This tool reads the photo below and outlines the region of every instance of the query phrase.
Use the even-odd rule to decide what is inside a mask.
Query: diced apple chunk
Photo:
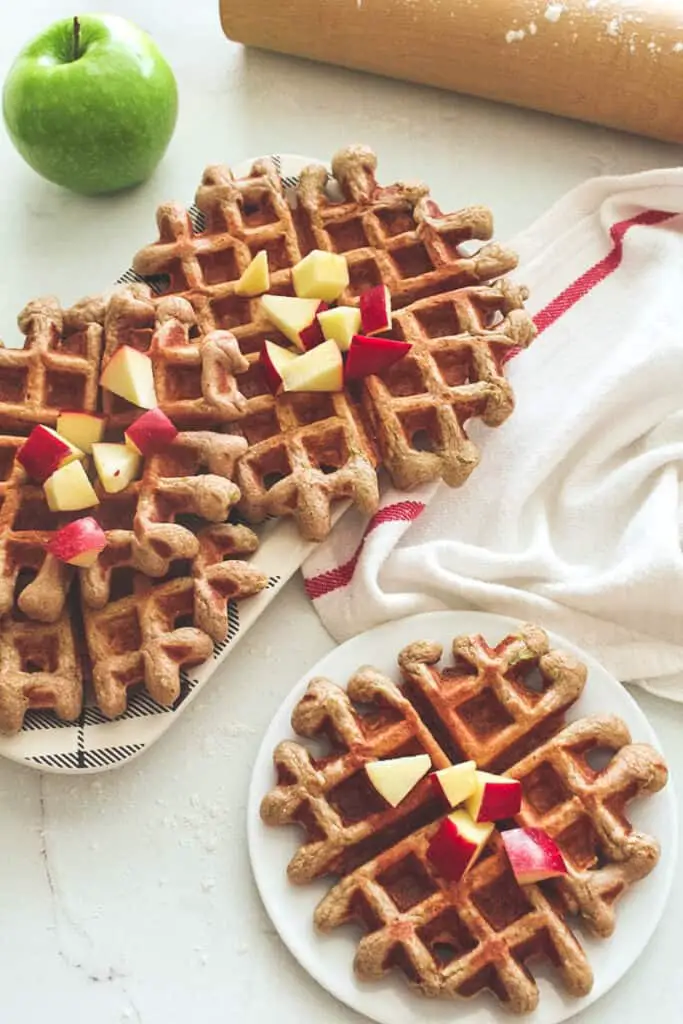
[[[409,343],[377,338],[354,335],[349,348],[345,368],[345,379],[349,381],[381,373],[406,356],[412,347]]]
[[[124,433],[125,442],[136,454],[147,456],[162,451],[170,445],[178,435],[178,430],[172,422],[161,409],[156,408],[144,412]]]
[[[335,301],[349,285],[349,271],[346,259],[343,255],[321,250],[313,250],[292,269],[292,277],[295,291],[298,297],[306,299],[317,299],[329,302]]]
[[[124,345],[115,351],[100,377],[100,385],[107,390],[142,408],[151,409],[157,405],[152,362],[148,355],[128,345]]]
[[[56,470],[45,482],[43,488],[50,511],[61,512],[79,511],[99,504],[99,500],[80,461],[73,461]]]
[[[335,342],[327,341],[302,355],[282,367],[283,391],[288,392],[303,392],[314,391],[335,392],[343,389],[343,362],[341,353]]]
[[[493,822],[514,817],[521,810],[522,788],[518,780],[477,770],[475,790],[467,800],[466,807],[473,820],[479,822]]]
[[[297,354],[266,340],[260,353],[260,362],[263,368],[267,383],[271,393],[275,395],[282,389],[282,376],[284,367],[297,359]]]
[[[64,438],[69,441],[84,453],[91,454],[91,444],[101,441],[103,436],[106,422],[104,417],[94,413],[78,411],[61,411],[57,421],[57,432]]]
[[[138,476],[142,461],[140,455],[130,447],[124,444],[106,443],[93,444],[93,457],[98,477],[105,491],[112,494],[121,492]]]
[[[362,323],[362,330],[364,334],[371,335],[387,331],[391,328],[391,295],[388,288],[384,285],[377,285],[362,294],[360,298],[360,308]]]
[[[48,552],[61,561],[79,567],[88,567],[94,564],[99,554],[107,544],[106,535],[95,519],[91,517],[84,517],[66,525],[56,532],[47,545]]]
[[[262,311],[271,323],[294,345],[302,352],[306,349],[301,337],[302,331],[314,324],[320,305],[319,299],[305,299],[287,296],[271,295],[264,295],[260,301]]]
[[[361,317],[358,307],[339,306],[318,314],[317,318],[325,340],[334,340],[342,352],[348,351],[353,337],[360,331]]]
[[[41,425],[37,425],[17,452],[17,459],[24,468],[30,477],[41,483],[48,479],[58,468],[84,456],[82,452],[67,439],[61,436],[51,428]]]
[[[537,828],[519,828],[502,832],[501,837],[516,878],[520,884],[531,884],[567,874],[567,868],[561,852],[554,840],[544,830]]]
[[[431,768],[431,758],[426,754],[410,756],[383,760],[367,763],[365,769],[369,779],[376,790],[392,808],[399,805]]]
[[[235,287],[235,291],[238,295],[250,297],[261,295],[268,291],[270,284],[267,250],[260,250],[252,260],[241,276]]]
[[[317,310],[316,317],[311,325],[300,332],[300,339],[304,349],[307,351],[321,344],[326,340],[320,323],[320,316],[329,309],[328,304],[324,302],[320,302]]]
[[[493,830],[493,823],[476,824],[465,811],[455,811],[443,820],[438,830],[432,838],[427,849],[427,856],[441,875],[449,881],[458,882],[472,866],[481,853]]]
[[[436,772],[431,776],[432,784],[437,792],[444,796],[449,806],[455,808],[470,796],[476,788],[476,761],[467,761],[447,767]]]
[[[23,465],[29,475],[40,483],[44,483],[47,478],[57,469],[61,466],[65,466],[76,459],[83,459],[83,453],[65,437],[61,437],[56,431],[39,423],[31,432],[16,454],[16,461]]]

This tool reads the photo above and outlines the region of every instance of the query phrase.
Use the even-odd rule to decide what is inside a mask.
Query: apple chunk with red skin
[[[92,444],[101,441],[104,434],[106,419],[102,416],[91,412],[63,410],[59,415],[57,421],[57,433],[86,454],[91,454]]]
[[[365,292],[360,296],[360,309],[363,334],[371,335],[387,331],[391,328],[391,295],[387,286],[383,285],[378,285]]]
[[[56,532],[47,545],[47,551],[61,561],[79,567],[89,567],[93,565],[99,554],[107,544],[106,535],[96,520],[92,517],[84,517],[66,525]]]
[[[517,881],[522,885],[536,883],[551,878],[565,876],[568,872],[562,853],[553,839],[543,829],[528,827],[508,830],[500,834]]]
[[[466,807],[473,820],[477,822],[489,822],[511,818],[518,814],[521,808],[522,794],[521,784],[518,780],[492,774],[487,772],[477,771],[475,790],[467,800]]]
[[[392,808],[399,805],[431,768],[431,759],[428,754],[416,755],[370,762],[365,765],[366,774],[375,789]]]
[[[306,346],[302,338],[302,332],[311,327],[320,330],[316,318],[321,308],[321,303],[317,298],[305,299],[295,297],[275,295],[264,295],[260,301],[262,311],[267,318],[293,345],[301,351],[306,351]],[[322,303],[324,311],[326,306]]]
[[[489,838],[494,827],[492,823],[475,823],[465,811],[455,811],[443,820],[438,830],[432,838],[427,849],[427,856],[441,875],[450,881],[457,882],[463,877],[477,859]]]
[[[115,351],[102,373],[100,379],[100,385],[105,389],[135,405],[148,409],[155,408],[157,404],[152,363],[148,355],[128,345],[123,345]]]
[[[355,335],[348,350],[345,367],[345,380],[352,380],[358,379],[383,372],[406,355],[412,347],[410,343]]]
[[[49,509],[56,512],[62,512],[79,511],[99,504],[99,500],[80,461],[73,461],[57,469],[43,484],[43,488]]]
[[[285,392],[304,392],[311,391],[334,392],[341,391],[343,387],[344,367],[341,352],[334,341],[327,341],[286,364],[282,369],[283,388]]]
[[[60,436],[57,432],[46,426],[39,425],[34,427],[26,441],[17,452],[17,459],[29,475],[38,482],[43,483],[59,468],[75,460],[84,458],[83,453],[68,440]]]
[[[300,338],[304,348],[307,351],[326,341],[319,316],[329,311],[329,305],[321,301],[316,312],[316,317],[313,323],[300,332]]]
[[[259,361],[263,369],[267,384],[272,394],[277,395],[282,388],[283,371],[285,366],[297,359],[297,354],[269,341],[265,341],[260,353]]]
[[[444,797],[450,807],[455,808],[465,800],[474,792],[476,785],[476,761],[467,761],[447,767],[432,774],[429,779],[435,791]]]
[[[147,411],[137,418],[124,433],[125,443],[139,455],[147,456],[162,451],[170,445],[178,435],[178,430],[162,410],[156,408]]]

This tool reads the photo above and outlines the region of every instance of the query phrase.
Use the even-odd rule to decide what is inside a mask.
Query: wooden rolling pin
[[[222,24],[229,38],[245,44],[395,77],[611,126],[668,141],[683,142],[683,3],[676,0],[411,0],[220,0]]]

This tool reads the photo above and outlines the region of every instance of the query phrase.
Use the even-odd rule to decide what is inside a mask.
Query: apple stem
[[[80,35],[80,21],[78,17],[74,17],[73,22],[73,61],[77,61],[79,59]]]

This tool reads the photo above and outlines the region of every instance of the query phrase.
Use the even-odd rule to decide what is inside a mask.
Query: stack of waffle
[[[514,253],[488,240],[493,230],[490,211],[476,206],[443,216],[424,185],[380,186],[375,179],[376,157],[364,147],[351,147],[334,157],[332,180],[321,165],[304,168],[294,195],[288,198],[273,162],[257,162],[248,178],[236,179],[226,167],[207,168],[195,200],[200,223],[178,204],[163,204],[158,211],[159,240],[136,255],[133,269],[165,297],[161,305],[136,285],[119,298],[107,316],[105,362],[122,343],[156,344],[159,370],[156,389],[170,418],[182,405],[193,422],[218,422],[247,439],[249,449],[236,468],[243,513],[254,523],[273,516],[294,516],[305,538],[319,541],[329,532],[331,503],[348,498],[367,514],[377,510],[377,466],[384,465],[396,487],[409,489],[428,480],[443,478],[451,486],[461,485],[478,463],[479,453],[465,431],[468,420],[479,418],[492,427],[501,424],[513,409],[513,395],[501,369],[511,352],[530,343],[536,330],[523,305],[527,290],[499,279],[517,265]],[[314,248],[345,255],[351,280],[339,303],[356,306],[363,291],[382,283],[390,289],[394,314],[390,337],[413,343],[410,353],[382,376],[373,376],[337,394],[270,394],[258,356],[265,340],[288,345],[263,314],[259,299],[238,295],[237,282],[256,252],[267,251],[273,295],[294,295],[292,268]],[[115,398],[109,412],[124,424],[127,412]],[[474,239],[486,242],[470,256],[464,251]],[[235,338],[246,368],[228,344]],[[237,374],[236,390],[229,382],[231,366]]]
[[[315,754],[295,740],[283,741],[274,752],[277,786],[262,800],[262,819],[270,825],[299,824],[305,836],[287,871],[291,882],[300,885],[330,875],[332,887],[315,910],[315,924],[322,933],[354,920],[363,932],[354,962],[358,977],[372,981],[395,969],[424,996],[470,997],[489,989],[512,1013],[532,1012],[540,996],[528,962],[543,959],[553,968],[557,981],[573,996],[584,996],[592,987],[592,969],[569,924],[579,918],[592,935],[604,938],[613,934],[618,897],[655,867],[660,852],[656,840],[634,829],[627,816],[627,803],[664,787],[668,771],[659,753],[645,745],[632,743],[626,726],[613,716],[596,716],[565,724],[564,715],[585,688],[586,669],[570,655],[549,648],[547,635],[536,627],[526,627],[492,649],[480,635],[455,639],[452,664],[441,668],[442,648],[431,642],[412,644],[400,653],[401,686],[371,668],[360,669],[344,690],[324,679],[313,680],[293,713],[292,724],[297,735],[317,741]],[[465,759],[520,780],[524,795],[517,825],[543,828],[556,842],[569,869],[566,876],[536,885],[518,885],[496,829],[477,864],[456,884],[441,876],[426,852],[447,811],[427,777],[394,809],[373,790],[364,767],[370,761],[427,752],[436,770]]]
[[[18,319],[26,337],[24,349],[0,349],[0,418],[4,435],[0,437],[0,731],[11,734],[21,728],[28,710],[49,709],[68,721],[80,716],[87,684],[97,705],[110,718],[126,711],[128,689],[142,684],[156,701],[169,707],[179,698],[181,669],[203,662],[227,633],[227,603],[258,593],[268,580],[245,561],[259,544],[251,529],[225,522],[241,494],[234,481],[235,465],[246,449],[245,439],[209,430],[183,430],[164,452],[146,459],[141,478],[119,494],[108,494],[96,484],[100,504],[90,511],[106,533],[107,545],[92,568],[74,569],[45,550],[55,531],[82,513],[55,513],[49,510],[42,487],[28,479],[16,455],[26,436],[37,422],[54,426],[61,409],[97,410],[100,399],[98,384],[108,303],[96,300],[64,312],[53,299],[32,303]],[[121,440],[114,423],[109,425],[111,440]]]
[[[443,216],[423,185],[380,186],[375,179],[376,159],[370,150],[353,146],[334,159],[332,179],[320,165],[304,169],[294,195],[287,194],[273,162],[260,160],[242,180],[222,166],[206,169],[193,212],[170,202],[158,210],[159,239],[134,257],[135,282],[64,312],[53,299],[31,303],[19,318],[26,340],[23,350],[0,349],[0,617],[0,731],[16,731],[27,708],[49,708],[70,719],[81,709],[82,680],[92,680],[96,702],[111,717],[125,709],[128,688],[141,684],[164,705],[177,699],[180,668],[202,661],[226,631],[226,602],[258,592],[267,581],[247,565],[258,541],[248,528],[225,523],[233,505],[252,524],[271,516],[292,516],[306,540],[321,540],[330,531],[332,505],[346,499],[370,515],[378,505],[377,469],[384,465],[395,485],[406,489],[438,477],[454,487],[463,483],[479,461],[478,451],[465,432],[468,419],[499,426],[513,409],[513,397],[502,368],[508,355],[531,340],[535,330],[523,307],[525,289],[499,279],[516,265],[514,254],[487,240],[492,232],[491,214],[479,206]],[[123,344],[150,355],[159,405],[181,432],[169,450],[146,461],[142,478],[118,495],[98,491],[100,504],[94,512],[109,540],[94,568],[74,571],[44,551],[51,534],[70,517],[49,512],[41,488],[28,481],[15,457],[18,446],[36,423],[54,426],[61,409],[99,410],[107,416],[107,440],[118,440],[140,410],[97,386],[101,371]],[[391,291],[394,314],[391,337],[413,343],[408,355],[383,375],[370,377],[337,393],[270,394],[258,356],[265,340],[287,344],[262,314],[259,299],[238,295],[237,281],[257,252],[267,251],[273,294],[293,295],[292,268],[314,248],[345,254],[351,283],[339,301],[356,306],[363,291],[383,282]],[[474,254],[466,251],[475,238],[485,243]]]

